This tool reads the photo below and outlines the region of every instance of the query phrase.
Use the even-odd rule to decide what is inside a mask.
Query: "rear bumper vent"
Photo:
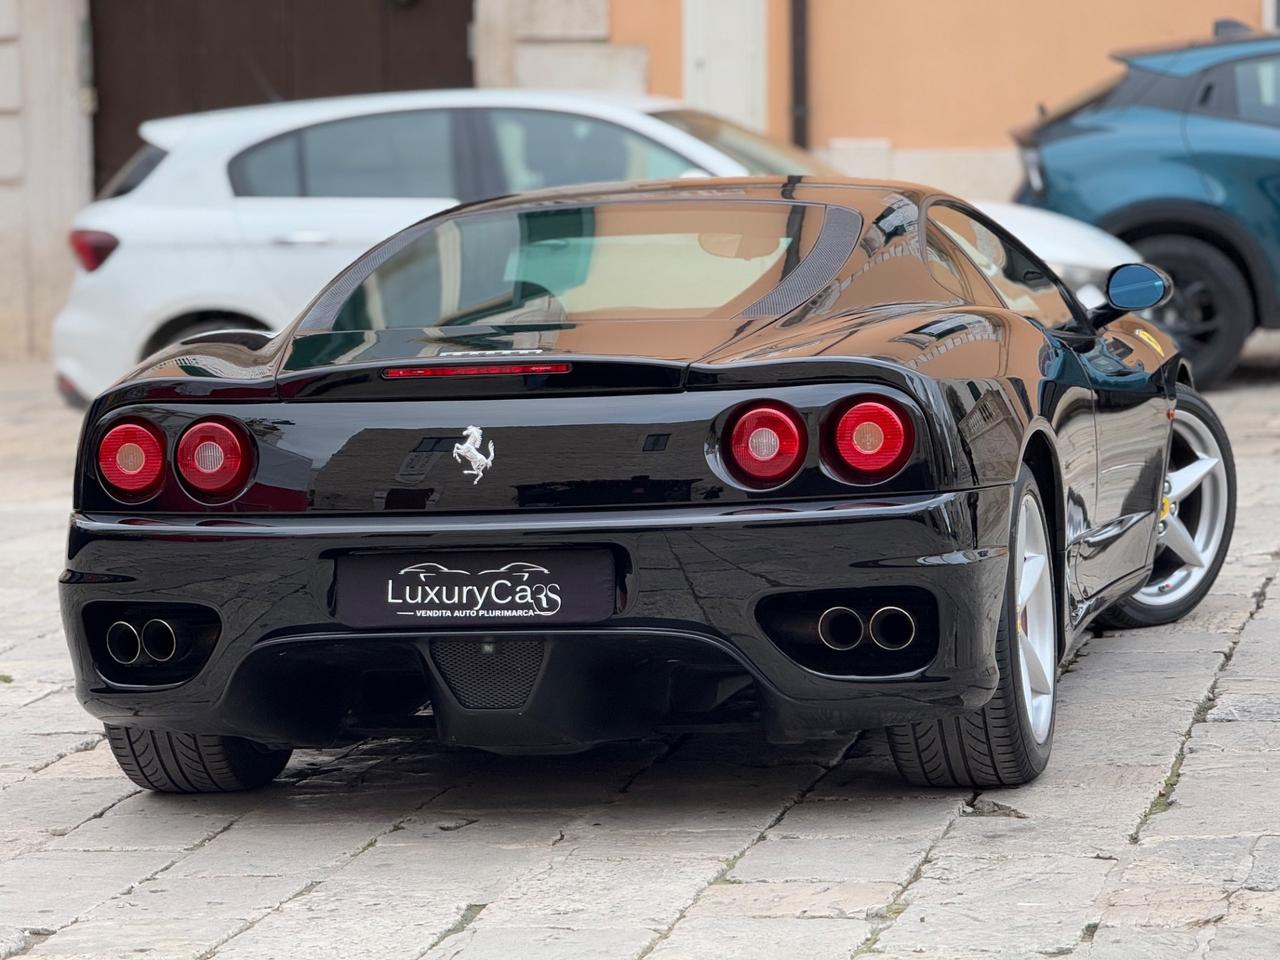
[[[469,639],[434,639],[430,641],[430,653],[435,666],[459,704],[468,709],[518,709],[526,704],[537,681],[545,655],[545,643],[540,640],[514,639],[494,640]]]

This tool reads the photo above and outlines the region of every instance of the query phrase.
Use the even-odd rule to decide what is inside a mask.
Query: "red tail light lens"
[[[92,272],[102,265],[119,244],[119,240],[113,235],[104,231],[92,230],[73,230],[70,235],[70,244],[81,266],[88,272]]]
[[[103,437],[98,448],[98,464],[101,477],[112,490],[130,499],[140,499],[159,487],[165,465],[164,438],[159,429],[149,423],[127,422],[111,428]]]
[[[832,444],[837,462],[829,465],[855,482],[876,482],[886,479],[901,469],[910,455],[914,437],[911,420],[889,401],[863,400],[854,403],[837,420],[832,437]]]
[[[179,440],[176,459],[178,472],[184,481],[199,493],[213,497],[221,497],[234,494],[245,484],[252,466],[252,457],[250,441],[243,431],[220,421],[206,420],[197,423],[190,427]]]
[[[807,448],[807,431],[799,415],[786,406],[770,404],[751,407],[737,416],[731,427],[726,462],[738,480],[752,486],[775,486],[791,478],[801,467]]]
[[[381,374],[384,379],[401,379],[424,378],[533,375],[569,373],[572,368],[570,363],[510,363],[506,364],[491,364],[401,367],[384,369]]]

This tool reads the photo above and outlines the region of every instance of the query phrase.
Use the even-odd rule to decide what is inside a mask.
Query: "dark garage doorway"
[[[473,0],[89,0],[96,107],[93,124],[95,189],[101,186],[138,148],[137,126],[146,119],[205,110],[283,100],[395,90],[472,86],[473,76],[468,39]]]

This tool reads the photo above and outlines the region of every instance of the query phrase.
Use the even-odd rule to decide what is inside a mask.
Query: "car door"
[[[1066,486],[1069,587],[1077,616],[1089,610],[1088,601],[1113,582],[1149,563],[1167,449],[1169,401],[1161,372],[1160,345],[1135,322],[1121,319],[1099,333],[1089,326],[1082,308],[1040,260],[1001,227],[961,207],[934,203],[928,213],[975,262],[1009,308],[1038,323],[1065,348],[1061,356],[1073,358],[1072,368],[1054,377],[1066,387],[1048,413],[1057,435],[1060,464]]]
[[[1073,405],[1083,409],[1084,397],[1058,404],[1057,434],[1061,464],[1068,487],[1068,560],[1076,615],[1092,609],[1089,601],[1111,584],[1150,564],[1167,456],[1171,399],[1162,368],[1166,360],[1161,343],[1132,318],[1121,318],[1099,331],[1092,328],[1079,304],[1037,257],[993,221],[983,221],[988,235],[975,236],[976,251],[967,250],[1011,308],[1040,324],[1075,356],[1082,378],[1080,393],[1090,394],[1092,438],[1081,417],[1070,414]],[[1091,508],[1081,466],[1091,462],[1097,466]]]
[[[309,126],[266,140],[241,152],[229,163],[228,172],[234,193],[233,210],[242,249],[279,299],[282,317],[292,318],[336,274],[366,250],[406,226],[476,193],[466,155],[469,137],[459,110],[415,110],[357,116]]]
[[[554,110],[513,107],[475,109],[477,154],[491,192],[502,193],[597,182],[664,179],[706,175],[706,170],[688,157],[636,131],[603,118]]]
[[[1194,164],[1204,178],[1214,205],[1235,219],[1254,237],[1262,240],[1274,275],[1280,276],[1280,243],[1265,241],[1280,235],[1280,54],[1226,62],[1207,72],[1196,90],[1184,124],[1185,136]]]

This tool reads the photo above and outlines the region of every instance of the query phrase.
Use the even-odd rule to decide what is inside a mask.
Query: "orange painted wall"
[[[766,133],[773,137],[784,140],[791,140],[790,100],[791,96],[791,50],[789,0],[767,0],[766,15],[766,97]]]
[[[678,98],[682,96],[683,72],[683,47],[682,43],[683,21],[681,0],[610,0],[610,42],[619,45],[641,45],[647,47],[649,55],[648,92],[655,95]]]
[[[1008,129],[1034,118],[1037,102],[1054,104],[1120,71],[1108,55],[1114,50],[1210,36],[1214,18],[1232,17],[1257,27],[1261,8],[1259,0],[917,0],[810,0],[810,57],[811,141],[818,146],[836,137],[889,138],[897,148],[1009,147]]]

